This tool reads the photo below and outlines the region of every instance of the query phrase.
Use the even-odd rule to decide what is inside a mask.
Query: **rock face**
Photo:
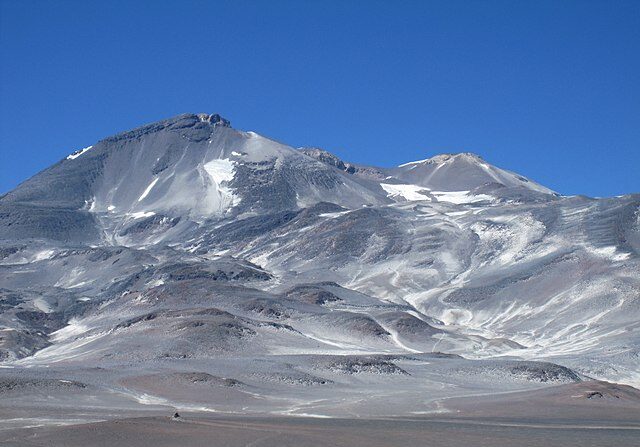
[[[218,114],[185,114],[115,135],[71,154],[0,198],[0,367],[0,371],[71,371],[117,371],[106,380],[117,390],[121,374],[146,378],[126,381],[149,390],[151,373],[170,377],[195,402],[199,397],[186,377],[218,377],[244,386],[207,388],[209,395],[228,403],[228,410],[274,404],[278,401],[254,402],[229,393],[235,387],[265,395],[283,393],[283,387],[305,387],[329,395],[389,387],[412,402],[416,382],[425,380],[475,391],[577,381],[586,376],[639,385],[640,251],[640,194],[603,199],[561,196],[529,179],[490,165],[474,154],[446,154],[392,168],[362,167],[317,148],[295,149],[254,133],[236,130]],[[326,404],[341,414],[352,414],[353,408]]]
[[[343,161],[333,154],[329,152],[319,148],[302,148],[298,150],[304,154],[310,157],[318,160],[324,163],[334,167],[342,171],[346,171],[350,173],[355,173],[355,168],[351,165],[345,164]]]

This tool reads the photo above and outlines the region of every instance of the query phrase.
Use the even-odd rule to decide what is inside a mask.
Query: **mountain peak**
[[[427,159],[404,163],[391,170],[395,177],[407,183],[447,191],[471,190],[491,184],[497,184],[505,186],[523,188],[546,194],[554,194],[553,191],[520,175],[497,167],[490,164],[479,155],[469,152],[439,154]]]
[[[221,115],[217,114],[198,113],[196,115],[200,122],[204,122],[225,127],[230,127],[230,121],[222,117]]]
[[[124,140],[141,137],[141,136],[161,131],[166,129],[172,131],[181,131],[189,130],[193,133],[199,134],[197,138],[208,138],[208,134],[212,129],[208,126],[217,127],[231,127],[230,121],[218,114],[196,113],[185,113],[147,124],[128,131],[122,132],[106,138],[105,141],[115,141]]]

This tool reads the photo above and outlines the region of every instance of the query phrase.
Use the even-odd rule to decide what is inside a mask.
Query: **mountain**
[[[46,236],[57,240],[98,242],[104,237],[103,228],[107,224],[99,221],[124,223],[152,215],[200,222],[209,218],[296,209],[325,200],[351,207],[389,202],[385,198],[362,187],[347,176],[309,158],[289,147],[251,132],[235,131],[220,115],[188,114],[149,125],[105,139],[71,155],[25,182],[2,198],[2,236],[17,238]]]
[[[500,187],[521,188],[546,194],[555,194],[551,190],[519,175],[490,165],[477,155],[470,153],[461,153],[457,154],[443,154],[424,160],[406,163],[399,166],[391,171],[394,176],[410,184],[414,184],[444,191],[471,190],[489,185],[494,185]]]
[[[561,195],[522,176],[496,167],[474,154],[446,154],[392,168],[365,166],[343,160],[321,148],[293,148],[260,135],[235,129],[218,114],[185,114],[113,136],[71,154],[0,197],[0,386],[3,402],[16,408],[66,408],[69,389],[78,408],[104,408],[139,409],[167,405],[186,410],[303,415],[407,415],[439,410],[443,398],[523,390],[595,379],[640,386],[640,194],[601,199]],[[37,396],[50,396],[43,404]]]

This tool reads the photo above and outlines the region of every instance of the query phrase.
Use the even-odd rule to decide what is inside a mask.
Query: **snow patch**
[[[157,182],[158,182],[159,178],[156,178],[150,183],[140,197],[139,196],[138,202],[142,201],[150,192]]]
[[[599,256],[610,259],[614,261],[622,261],[626,260],[630,258],[631,254],[627,252],[619,252],[615,246],[607,246],[599,248],[592,247],[589,248],[593,253]]]
[[[67,160],[72,160],[77,158],[92,148],[94,146],[89,146],[82,149],[78,150],[67,156]]]
[[[424,163],[430,160],[431,159],[424,159],[422,160],[414,161],[398,165],[398,167],[404,167],[416,165]]]
[[[49,259],[54,255],[55,251],[53,250],[44,250],[35,254],[35,255],[32,261],[33,262]]]
[[[323,213],[318,215],[319,217],[328,218],[336,218],[343,215],[348,213],[352,211],[351,210],[348,210],[344,211],[328,213]]]
[[[463,325],[469,323],[473,319],[473,315],[471,311],[464,309],[456,308],[451,309],[446,309],[440,317],[439,319],[447,325]]]
[[[451,203],[458,204],[465,204],[478,202],[493,199],[493,197],[485,194],[471,195],[469,191],[451,191],[447,192],[441,191],[432,191],[431,193],[436,197],[438,201]]]
[[[52,312],[53,310],[52,306],[46,301],[42,298],[38,298],[33,301],[33,305],[39,310],[47,314]]]
[[[239,197],[235,196],[228,184],[235,177],[235,162],[228,159],[214,159],[204,164],[203,167],[210,180],[207,190],[207,194],[206,205],[211,213],[216,212],[224,211],[233,206],[239,201]]]
[[[428,200],[429,196],[428,195],[429,189],[418,185],[402,184],[391,184],[381,183],[380,186],[387,192],[387,196],[391,198],[402,198],[409,201],[422,200]]]
[[[156,287],[163,285],[166,282],[162,279],[158,279],[151,281],[148,285],[149,288]]]
[[[73,317],[68,323],[68,325],[52,333],[50,337],[53,342],[58,342],[70,339],[77,336],[82,334],[88,331],[89,327],[79,322],[79,320]]]
[[[428,188],[422,186],[410,184],[393,184],[381,183],[380,185],[387,193],[388,197],[396,199],[400,198],[408,201],[427,200],[442,202],[447,202],[457,204],[469,204],[493,199],[493,197],[485,194],[472,195],[469,191],[432,191]]]
[[[234,177],[234,162],[228,159],[215,159],[204,164],[204,168],[214,182],[218,185],[224,182],[230,182]]]
[[[143,218],[154,216],[156,213],[152,211],[147,211],[149,212],[141,211],[143,212],[138,212],[130,213],[129,216],[134,219],[138,219]]]

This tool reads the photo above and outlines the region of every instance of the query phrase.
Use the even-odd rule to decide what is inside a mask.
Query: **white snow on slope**
[[[92,148],[94,146],[89,146],[74,152],[68,156],[67,155],[67,160],[72,160],[77,158]]]
[[[403,167],[415,165],[421,164],[430,160],[431,159],[422,159],[424,160],[420,160],[409,162],[402,164],[398,165],[398,167]]]
[[[328,213],[323,213],[318,215],[319,217],[328,218],[336,218],[351,212],[353,210],[348,210],[344,211]]]
[[[380,186],[388,193],[388,197],[395,198],[403,198],[410,201],[419,200],[428,200],[429,196],[425,194],[429,192],[428,188],[423,187],[418,185],[398,184],[389,184],[381,183]]]
[[[617,247],[613,246],[607,246],[598,248],[590,246],[584,247],[589,251],[597,255],[602,257],[611,259],[613,261],[623,261],[628,259],[631,257],[631,253],[618,251]]]
[[[156,213],[152,211],[148,211],[148,212],[143,211],[141,212],[135,212],[130,214],[131,218],[136,219],[144,218],[154,216]]]
[[[210,212],[223,211],[233,206],[239,201],[239,197],[235,196],[228,184],[235,177],[235,162],[228,159],[214,159],[204,164],[203,167],[210,179],[212,184],[207,190],[207,204],[210,208]]]
[[[156,178],[150,183],[142,194],[138,199],[138,202],[142,201],[148,195],[159,179],[160,178]]]
[[[392,184],[380,183],[381,187],[387,192],[388,197],[395,199],[399,198],[410,201],[423,200],[428,200],[435,201],[433,198],[440,202],[447,202],[457,204],[465,204],[494,199],[491,196],[483,194],[471,195],[469,191],[432,191],[425,187],[417,185],[407,184]]]
[[[234,163],[228,159],[215,159],[204,164],[204,168],[210,176],[213,181],[218,185],[224,182],[228,182],[234,178]]]
[[[457,204],[473,203],[481,201],[494,199],[493,197],[488,195],[483,194],[471,195],[469,191],[450,191],[446,192],[440,191],[433,191],[431,192],[439,201],[446,202]]]
[[[54,342],[58,342],[70,339],[86,332],[90,329],[88,327],[75,317],[70,320],[66,326],[50,334],[50,339]]]
[[[39,310],[47,314],[53,312],[53,308],[50,303],[49,303],[45,300],[42,298],[38,298],[33,301],[33,305]]]
[[[55,254],[55,250],[42,250],[44,251],[37,252],[31,262],[35,262],[43,260],[49,259]]]

